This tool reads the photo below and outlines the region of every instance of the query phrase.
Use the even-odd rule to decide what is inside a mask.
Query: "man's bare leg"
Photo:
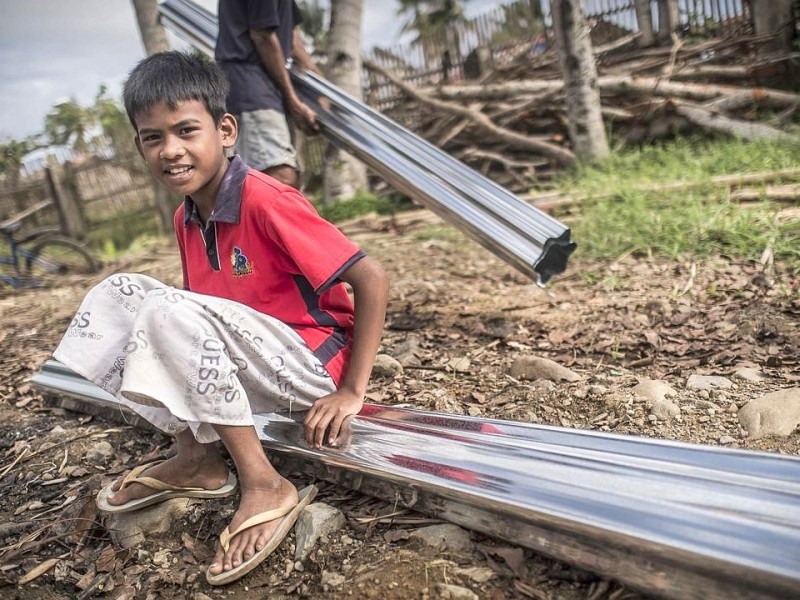
[[[234,461],[239,479],[241,495],[239,507],[228,527],[231,532],[249,518],[268,510],[286,506],[294,506],[298,500],[298,494],[296,488],[279,474],[268,461],[254,427],[249,427],[214,425],[215,429]],[[239,566],[267,544],[280,523],[279,519],[246,530],[232,539],[227,553],[219,548],[209,569],[210,574],[215,575]]]
[[[143,475],[177,486],[196,487],[211,490],[217,489],[224,485],[228,478],[228,469],[223,458],[213,444],[202,444],[197,442],[189,428],[175,435],[177,454],[171,458],[146,470]],[[119,491],[119,480],[111,488],[117,491],[107,499],[109,504],[122,505],[131,500],[148,496],[154,493],[153,489],[140,484],[134,483]]]

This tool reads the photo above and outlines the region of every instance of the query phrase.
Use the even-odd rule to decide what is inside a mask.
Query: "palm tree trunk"
[[[638,41],[639,47],[647,47],[652,46],[655,42],[655,35],[653,25],[651,7],[651,0],[635,0],[634,2],[638,28],[641,35]]]
[[[157,0],[132,0],[141,36],[147,55],[169,50],[170,48],[165,29],[159,22],[157,4]],[[177,199],[172,196],[166,188],[154,182],[154,196],[161,232],[171,232],[173,227],[172,215],[178,204]]]
[[[362,0],[333,0],[331,6],[331,17],[327,48],[328,60],[326,75],[330,81],[358,99],[362,99],[363,93],[361,78],[362,71],[361,50]],[[367,188],[366,167],[355,158],[330,143],[326,152],[325,169],[325,196],[324,201],[328,203],[353,196],[360,190]]]
[[[582,161],[592,161],[608,156],[609,149],[601,112],[601,106],[596,67],[591,44],[589,27],[583,12],[580,0],[553,0],[551,7],[554,32],[558,49],[565,90],[569,133],[578,159]]]
[[[146,52],[149,55],[159,52],[165,51],[170,49],[165,29],[159,22],[158,17],[157,0],[131,0],[136,14],[140,33]]]
[[[774,33],[775,37],[770,41],[759,45],[759,53],[766,54],[777,52],[790,52],[792,39],[795,27],[793,16],[792,0],[752,0],[752,8],[754,27],[756,35],[769,35]]]

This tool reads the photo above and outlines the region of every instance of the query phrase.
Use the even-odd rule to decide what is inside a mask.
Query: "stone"
[[[737,441],[732,437],[728,435],[724,435],[719,438],[719,444],[722,445],[728,445],[733,444]]]
[[[331,588],[337,588],[344,584],[347,578],[344,575],[334,572],[323,570],[320,581],[322,585]]]
[[[765,377],[764,373],[758,369],[747,367],[740,367],[733,374],[733,378],[755,383],[764,381]]]
[[[123,548],[128,549],[134,548],[144,543],[145,539],[153,535],[166,533],[172,524],[178,521],[189,512],[190,508],[197,500],[185,498],[173,498],[157,504],[134,511],[125,513],[101,513],[104,526],[109,532],[113,541]]]
[[[666,401],[669,396],[677,396],[676,392],[667,382],[660,380],[654,380],[643,378],[639,382],[632,390],[635,396],[645,399],[651,405]]]
[[[679,416],[681,411],[679,406],[670,400],[664,399],[653,403],[651,407],[651,415],[655,416],[658,420],[666,421]]]
[[[750,438],[756,439],[770,435],[785,436],[791,435],[800,423],[800,388],[795,387],[781,390],[767,394],[749,402],[738,411],[738,419]]]
[[[436,587],[438,594],[438,598],[442,600],[479,600],[479,596],[475,593],[467,588],[461,586],[439,583]]]
[[[397,360],[386,354],[378,354],[375,359],[372,371],[372,375],[377,378],[388,378],[393,379],[400,375],[402,375],[404,371],[403,365]]]
[[[447,550],[454,552],[471,552],[473,545],[469,533],[461,527],[451,524],[440,524],[424,527],[416,530],[411,533],[410,538],[420,541],[425,544],[432,547],[439,548],[443,547]]]
[[[89,463],[95,465],[102,465],[106,463],[115,455],[115,451],[112,445],[106,441],[100,441],[87,450],[85,456],[85,460]]]
[[[553,381],[562,381],[573,382],[581,379],[580,375],[561,365],[552,360],[541,357],[531,356],[517,358],[511,366],[510,375],[515,378],[525,380],[530,380],[543,379]]]
[[[295,529],[296,546],[295,551],[295,560],[304,561],[321,537],[329,537],[334,533],[342,529],[346,523],[345,515],[338,509],[325,503],[317,502],[309,505],[299,516]]]
[[[688,390],[707,390],[709,391],[717,389],[730,389],[733,385],[732,381],[724,377],[693,374],[688,378],[686,386]]]

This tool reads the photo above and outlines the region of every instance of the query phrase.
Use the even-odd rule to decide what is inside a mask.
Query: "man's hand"
[[[328,439],[328,443],[335,444],[342,429],[342,425],[346,418],[359,412],[363,405],[363,397],[343,389],[316,400],[304,419],[304,437],[307,444],[313,448],[322,448],[326,431],[330,428]]]
[[[314,134],[319,133],[320,128],[317,116],[313,109],[299,99],[290,102],[288,107],[293,121],[305,132]]]

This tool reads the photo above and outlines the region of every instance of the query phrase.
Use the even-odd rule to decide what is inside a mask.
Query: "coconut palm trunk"
[[[170,48],[165,29],[160,23],[158,16],[157,0],[132,0],[139,28],[141,38],[147,55],[169,50]],[[155,202],[159,217],[159,222],[162,232],[172,231],[173,225],[172,216],[179,200],[171,195],[166,188],[153,181]]]
[[[331,17],[328,35],[326,77],[333,83],[359,100],[364,96],[361,79],[362,67],[361,54],[362,0],[333,0],[331,6]],[[365,166],[355,158],[329,143],[325,159],[325,196],[324,201],[328,203],[353,196],[360,190],[367,189],[367,179]]]
[[[566,104],[569,132],[575,153],[580,161],[585,162],[595,161],[608,155],[609,149],[601,112],[601,106],[596,67],[593,54],[589,27],[582,8],[580,0],[553,0],[551,7],[554,32],[559,53],[560,65],[565,84]]]

